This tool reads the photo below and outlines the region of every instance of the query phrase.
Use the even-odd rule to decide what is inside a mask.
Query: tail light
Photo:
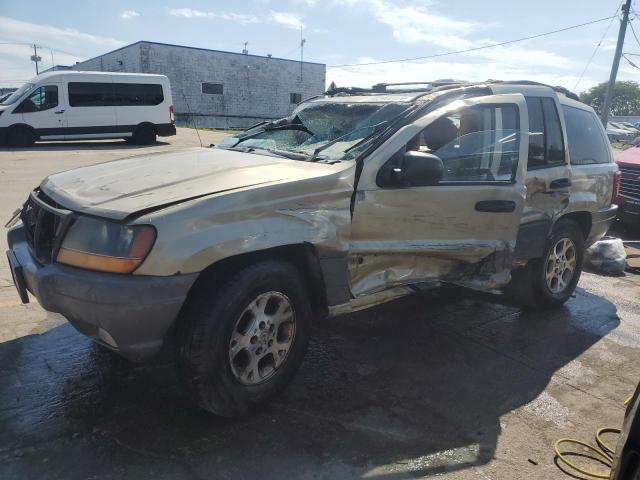
[[[622,175],[620,171],[616,171],[614,174],[614,178],[612,196],[611,203],[614,204],[619,204],[620,199],[619,196],[621,183],[621,179]]]
[[[170,105],[169,110],[170,121],[171,125],[174,125],[175,123],[175,118],[174,109],[173,105]]]

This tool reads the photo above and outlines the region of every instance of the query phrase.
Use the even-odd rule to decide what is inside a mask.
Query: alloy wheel
[[[290,299],[285,295],[279,292],[271,291],[259,295],[246,307],[237,320],[232,333],[229,345],[229,358],[232,372],[236,379],[244,385],[257,385],[269,379],[284,362],[291,349],[295,335],[295,313]]]
[[[547,286],[552,293],[557,294],[562,293],[570,285],[575,273],[577,265],[576,247],[571,239],[566,237],[558,240],[549,253],[546,260],[545,269],[545,276]]]

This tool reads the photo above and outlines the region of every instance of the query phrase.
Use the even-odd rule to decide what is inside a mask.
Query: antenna
[[[245,41],[243,44],[244,48],[243,47],[242,53],[246,55],[248,54],[248,50],[247,47],[249,43],[250,42]]]
[[[301,23],[300,28],[300,81],[302,81],[303,77],[303,62],[304,46],[307,40],[303,38],[303,26]]]
[[[199,132],[195,119],[195,118],[192,112],[186,96],[182,90],[181,92],[187,106],[188,112],[192,120],[193,125],[199,140],[200,145],[201,149],[203,146]]]

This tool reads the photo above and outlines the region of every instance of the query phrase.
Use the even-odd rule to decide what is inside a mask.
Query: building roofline
[[[259,55],[239,53],[240,52],[231,52],[227,51],[182,45],[170,44],[166,43],[142,40],[132,43],[102,54],[77,63],[84,63],[122,50],[139,44],[148,44],[171,47],[184,48],[195,50],[233,55],[244,56],[274,60],[299,63],[299,60],[279,58],[280,57],[271,57]],[[302,64],[319,65],[326,67],[326,64],[314,62],[303,61]]]

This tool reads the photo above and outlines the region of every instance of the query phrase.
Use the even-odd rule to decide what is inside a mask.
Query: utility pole
[[[249,42],[245,41],[243,44],[244,49],[243,47],[242,53],[246,55],[248,54],[248,49],[247,49]]]
[[[304,26],[300,25],[300,39],[301,37],[300,44],[300,81],[302,81],[303,77],[303,60],[304,46],[307,40],[303,38],[303,27]]]
[[[617,43],[609,80],[602,109],[601,120],[605,128],[608,122],[610,106],[614,89],[625,37],[631,3],[631,0],[626,0],[625,4],[622,8],[623,13],[623,17],[621,21]]]
[[[35,62],[36,71],[36,75],[40,74],[39,73],[38,66],[38,62],[42,60],[42,58],[41,57],[37,55],[37,45],[35,44],[33,45],[34,51],[34,55],[33,55],[30,57],[33,62]]]

